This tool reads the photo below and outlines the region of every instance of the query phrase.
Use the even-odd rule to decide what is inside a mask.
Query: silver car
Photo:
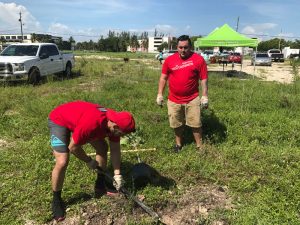
[[[272,58],[266,53],[257,53],[253,55],[251,59],[251,65],[259,65],[272,66]]]

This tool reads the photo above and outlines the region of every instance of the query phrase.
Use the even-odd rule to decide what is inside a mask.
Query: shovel
[[[154,211],[149,207],[147,206],[135,196],[134,196],[128,191],[123,187],[118,191],[121,193],[127,198],[131,199],[133,201],[137,204],[146,212],[153,218],[156,220],[157,224],[164,224],[161,220],[160,216]],[[98,172],[96,173],[102,174],[106,177],[107,177],[113,184],[115,180],[114,179],[112,176],[102,170],[102,168],[98,166],[96,171]]]

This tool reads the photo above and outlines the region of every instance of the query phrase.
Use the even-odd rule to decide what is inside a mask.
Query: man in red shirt
[[[158,105],[163,105],[163,92],[168,80],[169,82],[168,111],[170,127],[174,129],[175,135],[175,140],[176,144],[174,148],[174,152],[179,152],[182,148],[182,141],[183,129],[185,124],[192,128],[193,135],[198,149],[201,150],[202,146],[202,135],[200,107],[208,108],[208,82],[207,67],[203,57],[191,51],[192,46],[190,38],[186,35],[181,35],[177,41],[177,48],[178,52],[168,57],[165,61],[162,68],[162,73],[159,82],[158,89],[158,93],[156,101]],[[202,92],[202,98],[199,97],[199,80],[201,80]]]
[[[64,205],[61,196],[65,174],[69,160],[69,153],[71,153],[81,160],[85,162],[90,169],[94,170],[99,166],[105,171],[107,164],[107,157],[108,145],[104,138],[108,137],[111,155],[111,159],[114,170],[114,185],[117,190],[121,188],[124,182],[120,170],[121,159],[120,148],[120,137],[128,133],[135,131],[135,123],[134,119],[130,113],[125,111],[121,112],[117,112],[111,109],[105,108],[97,104],[81,101],[76,101],[63,104],[54,109],[49,116],[48,124],[51,135],[51,145],[56,162],[52,172],[52,184],[53,194],[52,209],[54,217],[57,221],[63,220],[65,217]],[[106,189],[103,175],[98,174],[95,184],[95,190],[96,194],[102,194],[106,193]],[[83,149],[82,146],[87,143],[91,144],[96,151],[96,160],[89,157]]]

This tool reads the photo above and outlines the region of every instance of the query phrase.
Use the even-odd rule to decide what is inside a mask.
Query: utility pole
[[[236,32],[238,31],[239,21],[239,15],[237,19]]]
[[[23,36],[23,29],[22,25],[23,27],[22,18],[22,14],[20,10],[20,14],[19,12],[20,16],[19,20],[21,27],[21,31],[22,43],[24,39]]]
[[[281,45],[281,41],[282,29],[281,30],[279,37],[279,48],[277,49],[281,50],[280,45]]]

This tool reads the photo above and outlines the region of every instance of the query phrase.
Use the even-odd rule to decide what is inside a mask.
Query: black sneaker
[[[182,149],[182,146],[180,146],[176,144],[173,149],[175,153],[179,153]]]
[[[53,199],[52,204],[52,208],[53,216],[56,221],[61,221],[65,219],[65,207],[63,201],[60,199]]]

